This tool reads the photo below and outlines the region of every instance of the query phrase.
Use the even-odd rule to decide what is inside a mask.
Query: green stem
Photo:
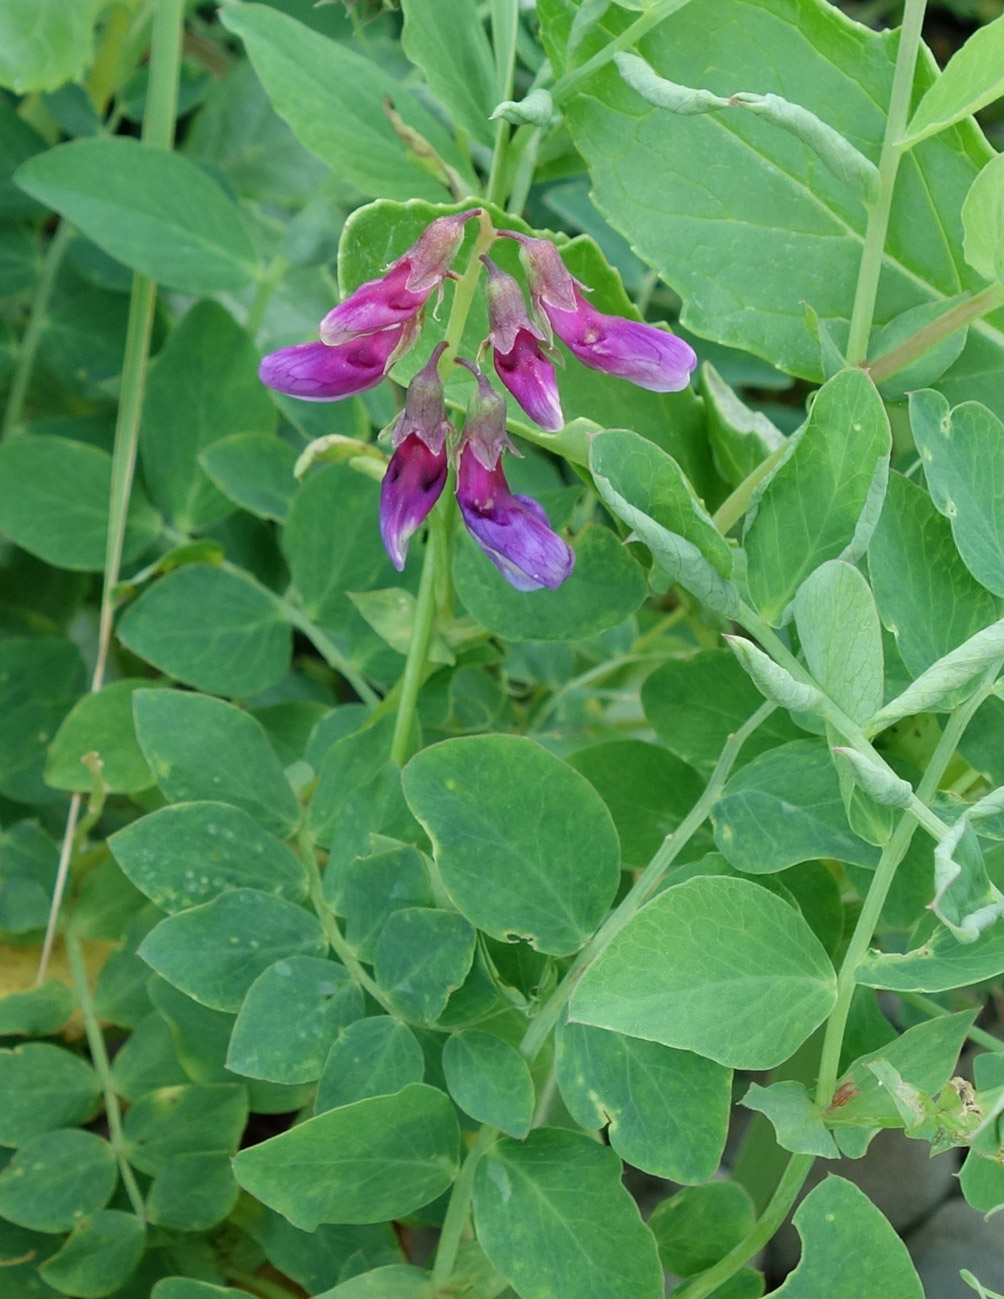
[[[530,728],[530,734],[538,733],[561,702],[573,691],[584,688],[607,675],[633,663],[658,661],[664,659],[667,655],[657,652],[650,653],[632,653],[620,656],[594,666],[577,677],[571,679],[551,694],[538,711]]]
[[[582,951],[530,1024],[519,1048],[526,1059],[531,1062],[540,1050],[586,969],[605,949],[657,889],[671,865],[705,820],[718,800],[741,748],[749,737],[777,707],[769,702],[764,704],[735,732],[729,736],[703,793],[690,812],[675,830],[667,836],[636,883]]]
[[[814,1162],[814,1155],[793,1155],[790,1160],[766,1209],[750,1233],[731,1251],[712,1267],[674,1293],[674,1299],[707,1299],[755,1254],[769,1242],[785,1220]]]
[[[255,1294],[261,1299],[292,1299],[293,1293],[290,1289],[273,1281],[243,1270],[226,1267],[227,1280],[238,1282],[247,1289],[249,1293]]]
[[[995,283],[944,312],[903,342],[868,365],[868,371],[875,383],[879,384],[903,369],[943,340],[971,322],[1004,305],[1004,285]]]
[[[492,0],[492,38],[496,68],[496,103],[511,99],[513,90],[519,20],[519,0]],[[496,121],[495,139],[489,176],[485,193],[487,201],[495,205],[504,202],[508,147],[511,132],[509,123],[501,118]]]
[[[510,195],[505,210],[512,215],[521,215],[525,207],[535,172],[540,143],[543,136],[543,128],[533,127],[519,156],[514,175]]]
[[[755,489],[774,469],[789,449],[789,444],[787,440],[778,447],[764,460],[754,468],[721,505],[713,516],[713,522],[722,535],[726,535],[745,513]]]
[[[351,686],[362,702],[372,707],[381,702],[377,694],[325,632],[310,620],[303,610],[289,600],[271,593],[286,619],[306,635],[331,668],[340,674]]]
[[[418,696],[424,677],[424,673],[436,610],[436,589],[437,573],[444,539],[441,519],[433,518],[430,522],[419,588],[416,600],[414,621],[402,683],[391,746],[391,761],[401,767],[409,755],[411,732]]]
[[[270,300],[274,292],[290,264],[283,256],[276,256],[269,265],[257,285],[255,296],[249,309],[246,325],[247,331],[252,338],[256,337],[261,325]]]
[[[612,60],[615,54],[631,48],[653,28],[663,20],[686,6],[691,0],[662,0],[648,12],[642,15],[617,37],[610,41],[596,54],[579,67],[568,71],[555,84],[551,93],[556,104],[566,99],[579,84]]]
[[[133,278],[112,461],[107,540],[99,622],[97,657],[90,687],[91,693],[101,689],[112,635],[116,587],[118,583],[135,462],[156,295],[156,283],[148,277],[135,273]],[[159,0],[153,27],[149,87],[143,129],[144,144],[169,150],[173,140],[185,0]],[[72,800],[64,833],[60,861],[37,976],[39,984],[44,979],[55,934],[71,856],[70,850],[79,812],[79,798]]]
[[[931,998],[918,993],[900,991],[896,994],[903,1002],[916,1008],[933,1018],[944,1017],[954,1013]],[[991,1051],[999,1053],[1004,1052],[1004,1041],[983,1029],[974,1026],[968,1030],[967,1037],[973,1042]]]
[[[468,1152],[452,1189],[439,1240],[431,1276],[431,1289],[434,1294],[439,1293],[450,1283],[462,1237],[466,1229],[470,1206],[473,1195],[474,1175],[480,1158],[499,1136],[498,1130],[488,1125],[482,1125],[473,1144]]]
[[[84,1023],[89,1048],[94,1067],[103,1089],[110,1144],[118,1164],[121,1178],[134,1211],[141,1222],[145,1220],[146,1213],[144,1201],[125,1153],[125,1144],[121,1111],[111,1072],[111,1067],[104,1038],[92,999],[82,947],[76,935],[71,932],[66,935],[66,950],[77,1001]]]
[[[58,272],[75,231],[68,223],[62,220],[48,246],[32,296],[28,322],[18,353],[3,421],[0,437],[6,437],[18,427],[40,344],[47,320],[47,309]]]
[[[400,1014],[387,999],[356,957],[340,929],[334,912],[324,895],[323,886],[315,848],[306,826],[302,824],[297,837],[298,854],[307,871],[311,904],[323,928],[329,945],[358,986],[371,996],[384,1010],[396,1020],[400,1020]]]
[[[901,30],[885,133],[879,165],[880,188],[878,200],[870,210],[861,257],[849,332],[846,357],[849,366],[859,365],[867,356],[896,178],[903,151],[901,140],[907,123],[926,0],[905,0],[904,19]]]

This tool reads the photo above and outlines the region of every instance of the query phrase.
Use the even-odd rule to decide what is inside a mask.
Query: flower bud
[[[411,340],[410,330],[404,324],[331,347],[320,341],[285,347],[266,355],[260,363],[259,378],[265,385],[283,393],[309,401],[331,401],[361,393],[380,383],[393,360]]]
[[[401,442],[392,456],[381,484],[380,507],[380,528],[385,547],[392,562],[399,572],[403,570],[410,539],[434,506],[444,487],[448,470],[445,446],[433,451],[417,433],[411,433]]]
[[[442,451],[448,434],[454,429],[447,417],[443,385],[438,372],[438,361],[448,345],[444,341],[436,346],[426,365],[415,374],[407,389],[404,409],[395,424],[393,434],[393,444],[396,448],[410,436],[418,436],[429,450],[437,454]]]
[[[515,279],[501,270],[487,256],[481,258],[488,270],[487,297],[493,358],[497,375],[522,408],[538,425],[549,431],[557,431],[565,426],[553,364],[539,345],[544,335],[527,313],[522,290]]]

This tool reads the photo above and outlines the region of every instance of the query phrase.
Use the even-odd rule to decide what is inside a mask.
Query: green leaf
[[[821,373],[818,345],[805,326],[802,303],[811,304],[844,346],[867,219],[862,205],[802,142],[745,113],[670,116],[629,91],[615,69],[607,65],[582,81],[562,107],[576,147],[590,168],[595,205],[641,256],[683,299],[682,321],[695,333],[767,358],[782,369],[818,381]],[[744,86],[795,101],[852,142],[874,163],[880,158],[899,34],[869,30],[823,0],[753,0],[737,9],[731,0],[704,0],[672,14],[646,35],[641,51],[659,76],[728,97]],[[944,229],[955,228],[965,192],[991,149],[969,123],[903,157],[892,213],[876,316],[878,326],[915,304],[953,295],[977,282]],[[956,372],[1000,403],[999,367],[1003,337],[995,324],[979,323]],[[571,61],[567,52],[572,11],[564,5],[542,6],[543,37],[557,74]],[[626,19],[613,8],[594,25],[577,65],[623,31]],[[918,93],[937,76],[930,59],[917,69]]]
[[[292,640],[291,629],[273,595],[251,578],[237,571],[204,564],[191,564],[174,570],[151,585],[127,611],[118,624],[118,636],[127,647],[169,675],[205,691],[232,696],[251,696],[277,683],[288,670]]]
[[[103,1208],[112,1195],[117,1179],[115,1158],[108,1144],[92,1133],[73,1128],[47,1132],[36,1136],[22,1146],[0,1174],[0,1214],[17,1225],[41,1232],[69,1232],[86,1216]]]
[[[984,1214],[989,1214],[1004,1203],[1004,1168],[998,1163],[982,1156],[974,1150],[970,1150],[966,1157],[959,1175],[960,1186],[967,1203]],[[976,1089],[980,1092],[1001,1086],[1004,1082],[1004,1072],[998,1053],[984,1052],[973,1060],[973,1072]]]
[[[37,244],[27,229],[19,225],[8,225],[0,229],[0,293],[5,297],[12,297],[32,286],[39,271],[39,259]]]
[[[389,999],[411,1019],[426,1023],[434,1022],[445,1008],[451,993],[462,985],[473,963],[477,934],[463,916],[451,911],[413,907],[392,911],[375,945],[373,967],[377,982]]]
[[[922,946],[906,953],[872,951],[855,970],[855,978],[858,983],[893,991],[940,992],[994,979],[1004,973],[1004,926],[998,925],[984,931],[973,943],[961,943],[945,926],[940,926]]]
[[[624,1160],[653,1175],[684,1183],[707,1181],[719,1165],[726,1137],[731,1096],[731,1072],[714,1061],[657,1043],[573,1022],[560,1027],[557,1037],[557,1078],[561,1094],[572,1116],[589,1131],[607,1126],[610,1145]]]
[[[405,55],[425,73],[430,89],[449,111],[455,123],[483,145],[492,145],[494,132],[490,119],[495,101],[495,67],[492,50],[477,10],[464,0],[407,0],[403,6],[405,20],[401,38]],[[441,40],[442,31],[450,32],[449,43]]]
[[[0,1036],[6,1037],[21,1034],[32,1036],[48,1036],[58,1031],[73,1012],[75,1003],[72,991],[60,979],[50,978],[39,986],[28,991],[7,993],[0,1002]]]
[[[996,922],[1004,911],[1004,896],[990,881],[982,849],[975,828],[962,817],[942,840],[934,846],[934,873],[935,895],[930,905],[933,912],[962,943],[973,943],[984,930]]]
[[[491,1262],[523,1299],[547,1299],[560,1294],[573,1294],[582,1299],[655,1299],[663,1294],[663,1279],[653,1238],[641,1222],[635,1204],[620,1182],[621,1166],[616,1154],[582,1134],[558,1129],[537,1129],[522,1143],[504,1137],[481,1158],[475,1173],[474,1204],[477,1238]]]
[[[130,1163],[147,1175],[158,1174],[175,1156],[206,1151],[235,1152],[247,1122],[248,1102],[244,1088],[236,1084],[219,1084],[211,1086],[171,1086],[150,1092],[129,1108],[124,1121],[125,1152]]]
[[[905,1246],[886,1219],[856,1186],[840,1177],[830,1176],[810,1193],[796,1211],[793,1222],[802,1239],[802,1256],[796,1268],[772,1295],[772,1299],[816,1299],[824,1292],[828,1299],[859,1299],[862,1294],[881,1294],[886,1299],[924,1299],[924,1292]]]
[[[59,437],[41,435],[7,440],[0,449],[0,531],[18,545],[57,567],[84,571],[104,568],[111,480],[111,456],[101,448]],[[131,494],[123,554],[125,562],[136,558],[157,539],[161,523],[138,485]]]
[[[571,542],[577,560],[571,576],[555,591],[520,592],[511,587],[483,552],[465,534],[460,541],[454,563],[454,578],[459,596],[468,612],[492,633],[510,641],[537,640],[578,640],[592,637],[619,624],[638,609],[648,593],[641,568],[608,528],[587,524]]]
[[[389,96],[407,125],[423,136],[443,159],[463,172],[468,171],[450,136],[419,103],[414,95],[370,59],[324,37],[274,9],[258,3],[227,11],[223,25],[242,39],[256,71],[275,108],[303,144],[335,170],[337,175],[368,195],[405,199],[415,197],[442,198],[443,188],[411,161],[404,144],[395,134],[380,105]]]
[[[94,20],[102,6],[99,0],[87,0],[68,6],[57,0],[5,0],[0,13],[0,83],[20,94],[36,91],[49,91],[78,78],[88,65],[92,56]]]
[[[828,857],[869,868],[877,864],[879,852],[850,830],[841,796],[838,776],[825,742],[803,738],[760,755],[730,778],[712,812],[716,845],[733,866],[750,874],[770,874],[804,861]]]
[[[796,679],[790,672],[757,647],[745,636],[725,635],[725,639],[729,649],[767,700],[781,707],[800,713],[818,713],[822,711],[824,702],[822,693],[816,686]]]
[[[320,1076],[329,1048],[342,1030],[363,1015],[363,996],[345,969],[331,961],[304,956],[281,959],[262,973],[251,986],[238,1013],[227,1057],[227,1067],[239,1074],[285,1084],[313,1082]]]
[[[978,111],[1004,93],[1004,20],[998,18],[970,34],[963,45],[955,51],[948,63],[917,105],[906,129],[904,138],[909,147]]]
[[[642,685],[642,702],[646,716],[667,748],[688,763],[702,770],[713,768],[729,735],[741,726],[763,703],[762,697],[745,672],[727,649],[700,650],[685,658],[672,659],[655,670]],[[760,753],[798,737],[802,734],[794,725],[786,712],[777,710],[757,729],[743,747],[743,758],[747,761]]]
[[[1004,656],[1004,618],[972,636],[933,664],[904,690],[876,713],[870,721],[869,728],[873,732],[886,727],[904,717],[939,707],[947,707],[953,694],[962,687],[968,686],[978,674],[982,673]]]
[[[902,1122],[892,1096],[868,1066],[875,1061],[882,1060],[893,1066],[905,1082],[930,1095],[937,1093],[948,1081],[955,1069],[959,1055],[973,1022],[974,1012],[963,1012],[958,1014],[941,1016],[908,1029],[898,1037],[856,1060],[840,1078],[834,1100],[825,1114],[827,1124],[832,1128],[855,1127],[902,1127]]]
[[[534,1087],[527,1062],[515,1047],[490,1033],[467,1029],[448,1038],[443,1051],[442,1066],[448,1090],[457,1104],[476,1121],[496,1127],[514,1138],[523,1139],[530,1130],[534,1106]]]
[[[356,1021],[342,1031],[330,1049],[318,1083],[315,1110],[318,1114],[371,1096],[394,1093],[413,1083],[421,1082],[424,1075],[424,1057],[418,1041],[407,1026],[389,1016],[381,1015]]]
[[[422,857],[414,847],[403,846],[345,863],[329,891],[337,911],[345,918],[344,931],[347,941],[361,960],[372,964],[377,941],[384,926],[393,912],[401,908],[434,906],[434,901]]]
[[[206,445],[199,455],[199,464],[211,480],[227,498],[242,508],[264,518],[284,522],[298,485],[292,471],[298,458],[295,449],[280,438],[266,432],[237,432]]]
[[[273,1138],[240,1152],[233,1165],[239,1185],[302,1229],[311,1232],[322,1222],[367,1223],[400,1217],[433,1200],[450,1186],[458,1167],[459,1131],[452,1105],[442,1091],[424,1084],[411,1084],[394,1095],[372,1097],[322,1113]]]
[[[135,1271],[144,1253],[146,1238],[144,1224],[133,1214],[112,1209],[99,1211],[78,1223],[59,1251],[42,1264],[38,1273],[46,1282],[65,1294],[85,1299],[99,1299],[118,1290]]]
[[[303,900],[307,892],[307,877],[302,863],[288,848],[239,808],[216,802],[192,802],[161,809],[135,821],[113,834],[108,842],[117,862],[132,882],[164,910],[172,914],[210,901],[232,888],[247,887],[296,903]]]
[[[1001,279],[1004,268],[1002,249],[1004,242],[1004,170],[998,154],[987,162],[974,180],[963,205],[962,214],[964,231],[963,246],[966,262],[986,280],[993,282]]]
[[[926,492],[899,474],[892,474],[880,519],[868,549],[870,577],[882,622],[895,636],[898,651],[910,673],[916,676],[995,618],[996,602],[965,568],[953,541],[949,523],[937,510]]]
[[[414,1267],[403,1265],[391,1265],[355,1276],[318,1296],[317,1299],[431,1299],[429,1274]]]
[[[222,1287],[206,1282],[180,1277],[172,1277],[159,1280],[151,1293],[151,1299],[242,1299],[248,1292],[228,1287]]]
[[[18,1147],[39,1133],[84,1122],[94,1115],[99,1105],[101,1086],[93,1069],[78,1056],[60,1047],[41,1043],[30,1043],[13,1049],[0,1051],[0,1145]]]
[[[75,225],[100,248],[129,267],[177,291],[198,294],[235,290],[253,281],[257,271],[257,256],[236,206],[219,185],[186,157],[121,136],[76,140],[32,157],[19,168],[16,179],[22,188]]]
[[[622,429],[598,434],[591,440],[589,458],[597,489],[607,505],[646,544],[665,573],[723,616],[735,616],[739,607],[739,594],[730,578],[733,566],[733,551],[705,511],[677,462],[646,439]]]
[[[737,486],[772,453],[784,445],[784,436],[764,413],[747,406],[725,382],[711,363],[706,361],[700,369],[700,391],[705,403],[708,423],[708,435],[723,476],[733,486]]]
[[[743,1240],[755,1224],[755,1207],[747,1191],[735,1181],[710,1181],[707,1185],[685,1187],[657,1205],[647,1222],[656,1239],[662,1264],[666,1270],[682,1276],[694,1276],[712,1266]]]
[[[847,370],[836,375],[820,388],[806,424],[789,442],[790,450],[755,499],[744,533],[750,591],[757,608],[773,625],[779,625],[792,598],[806,577],[825,561],[845,556],[854,557],[865,549],[880,510],[891,440],[887,415],[872,382],[862,370]]]
[[[170,1028],[165,1019],[152,1010],[139,1018],[133,1032],[116,1053],[112,1062],[112,1077],[116,1093],[132,1104],[152,1090],[186,1083],[190,1080],[178,1061]]]
[[[280,898],[253,889],[241,888],[222,893],[212,901],[166,918],[154,928],[141,945],[139,954],[164,978],[205,1006],[225,1012],[237,1011],[253,981],[275,961],[296,955],[323,957],[328,949],[320,923],[312,914]]]
[[[569,1018],[704,1055],[733,1068],[771,1068],[788,1058],[828,1014],[835,998],[835,978],[825,951],[802,917],[783,900],[750,881],[724,877],[699,877],[664,891],[639,911],[587,970],[573,995]],[[737,1003],[748,1009],[740,1018],[731,1011]]]
[[[132,698],[134,690],[151,685],[146,678],[126,678],[107,685],[97,692],[84,695],[65,718],[50,746],[45,771],[46,783],[58,789],[86,792],[91,788],[92,776],[81,760],[84,755],[96,751],[102,762],[101,779],[111,793],[132,793],[149,788],[155,782],[136,738],[133,717]]]
[[[814,1103],[804,1084],[791,1080],[782,1080],[763,1087],[756,1083],[752,1083],[740,1102],[744,1106],[765,1115],[775,1129],[778,1144],[784,1149],[797,1153],[835,1159],[839,1157],[837,1145],[824,1125],[822,1113]]]
[[[277,413],[268,393],[257,378],[258,348],[230,314],[214,301],[201,301],[184,316],[157,357],[147,381],[140,438],[144,476],[154,502],[179,531],[188,533],[226,517],[233,510],[231,499],[216,488],[200,467],[200,452],[229,435],[272,434]]]
[[[161,790],[170,801],[179,802],[205,799],[220,800],[247,812],[267,830],[284,839],[291,834],[299,819],[300,809],[282,769],[259,724],[237,708],[210,697],[177,691],[152,690],[135,692],[134,713],[139,743]]]
[[[688,813],[703,791],[703,782],[695,770],[664,749],[638,740],[610,740],[575,751],[568,759],[569,765],[586,777],[600,795],[610,812],[620,838],[623,864],[627,867],[644,868],[666,836],[674,830]]]
[[[949,519],[956,545],[968,569],[978,581],[995,595],[1004,596],[1004,518],[994,485],[1004,473],[1004,423],[981,403],[970,400],[950,410],[948,400],[930,389],[911,394],[910,407],[911,425],[935,507]]]
[[[78,648],[66,638],[46,637],[9,637],[0,644],[0,790],[6,797],[25,802],[51,800],[52,792],[42,780],[47,745],[84,686],[84,669]]]
[[[201,1151],[176,1155],[160,1168],[156,1174],[147,1195],[147,1209],[151,1222],[174,1231],[207,1231],[221,1223],[233,1210],[239,1195],[239,1189],[231,1171],[230,1153],[217,1151]]]
[[[615,893],[619,876],[619,846],[609,814],[592,787],[576,772],[527,738],[496,735],[452,739],[418,753],[402,772],[406,800],[433,840],[438,869],[451,899],[473,924],[496,938],[527,937],[536,949],[555,956],[576,952],[601,921]]]
[[[883,703],[883,656],[882,633],[874,598],[866,580],[852,565],[834,559],[820,566],[800,587],[794,601],[795,622],[806,663],[815,680],[836,704],[857,723],[865,723]]]

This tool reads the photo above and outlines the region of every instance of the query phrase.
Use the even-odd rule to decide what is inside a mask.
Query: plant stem
[[[859,365],[866,357],[871,332],[896,177],[903,152],[901,141],[907,123],[926,0],[905,0],[904,18],[901,30],[885,132],[879,165],[880,188],[879,197],[869,211],[850,325],[846,357],[848,365]]]
[[[954,306],[930,322],[906,340],[868,365],[867,369],[875,383],[879,384],[901,370],[946,338],[969,323],[1004,305],[1004,285],[995,283]]]
[[[61,221],[48,246],[32,296],[27,327],[22,339],[15,366],[0,436],[5,437],[12,433],[20,423],[24,404],[47,317],[47,309],[60,266],[75,232],[68,222]]]
[[[380,702],[379,697],[348,659],[324,631],[311,621],[305,612],[289,600],[270,592],[287,620],[307,636],[331,668],[338,672],[353,688],[361,701],[372,707]]]
[[[409,755],[412,725],[418,696],[422,683],[436,609],[437,568],[445,557],[441,555],[444,540],[442,520],[433,517],[430,521],[414,618],[391,745],[391,761],[401,767]]]
[[[789,449],[788,439],[778,447],[750,472],[722,504],[713,516],[713,522],[722,535],[726,535],[745,513],[755,489],[775,468]]]
[[[322,925],[328,943],[357,985],[367,993],[394,1019],[400,1021],[401,1017],[360,963],[341,931],[333,910],[324,895],[323,885],[314,845],[304,823],[298,832],[297,841],[298,854],[308,874],[310,899],[315,912]]]
[[[704,792],[676,830],[668,834],[636,883],[582,951],[530,1024],[519,1048],[526,1060],[532,1061],[538,1053],[587,967],[598,957],[652,895],[679,854],[701,826],[719,797],[743,744],[777,707],[767,701],[739,729],[728,737]]]
[[[533,127],[519,156],[514,175],[506,210],[511,215],[521,215],[525,207],[535,172],[540,143],[543,136],[543,128]]]
[[[496,103],[511,99],[513,91],[519,18],[519,0],[491,0],[492,38],[496,68]],[[495,138],[489,176],[485,193],[488,203],[501,204],[506,196],[504,192],[510,125],[504,118],[496,120]]]
[[[473,1144],[467,1154],[452,1189],[438,1244],[431,1276],[431,1290],[436,1295],[450,1283],[462,1236],[466,1228],[470,1205],[472,1199],[475,1170],[482,1155],[498,1137],[498,1130],[488,1125],[482,1125]]]
[[[648,12],[642,15],[617,37],[611,40],[596,54],[579,67],[568,71],[555,83],[551,94],[556,104],[566,99],[579,84],[612,60],[615,54],[631,48],[653,28],[663,20],[686,6],[691,0],[662,0]]]
[[[100,613],[97,657],[90,687],[91,693],[101,689],[112,635],[116,587],[118,583],[136,455],[156,294],[156,283],[146,275],[134,274],[133,278],[112,462],[108,528]],[[184,0],[159,0],[153,27],[149,88],[143,130],[143,143],[156,147],[170,149],[173,139],[184,8]],[[56,931],[61,900],[65,888],[80,801],[78,796],[71,800],[62,843],[60,861],[37,976],[38,984],[44,979]]]
[[[814,1155],[792,1155],[766,1210],[749,1234],[731,1251],[716,1264],[674,1293],[674,1299],[707,1299],[770,1240],[785,1220],[814,1162]]]
[[[111,1073],[111,1067],[103,1034],[98,1020],[90,990],[86,966],[80,941],[73,932],[66,934],[66,950],[77,1001],[82,1017],[92,1060],[103,1089],[110,1144],[118,1163],[121,1178],[134,1211],[141,1222],[145,1220],[146,1213],[144,1201],[126,1156],[121,1112]]]

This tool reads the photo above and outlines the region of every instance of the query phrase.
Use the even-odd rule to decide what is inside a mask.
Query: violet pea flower
[[[679,391],[687,387],[698,359],[692,348],[682,339],[656,326],[596,311],[582,294],[582,286],[567,270],[556,247],[548,241],[506,231],[502,233],[519,241],[521,260],[526,268],[535,309],[545,318],[556,335],[585,366],[628,380],[636,385],[657,392]]]
[[[363,284],[324,317],[320,325],[320,338],[331,347],[364,334],[370,334],[413,319],[422,308],[433,291],[440,288],[462,241],[464,224],[471,218],[480,214],[481,209],[475,208],[458,214],[438,218],[430,223],[415,244],[391,264],[383,276]]]
[[[432,509],[441,494],[447,478],[448,466],[445,446],[434,452],[417,433],[410,433],[393,453],[381,485],[380,504],[380,529],[387,553],[398,572],[403,570],[410,539]]]
[[[545,509],[532,498],[511,493],[500,462],[488,469],[476,455],[472,443],[466,441],[460,453],[456,496],[465,523],[474,540],[510,584],[518,590],[555,589],[569,577],[574,567],[575,555],[566,542],[551,529]]]
[[[485,255],[481,259],[488,271],[487,298],[494,366],[499,378],[525,412],[542,428],[549,431],[559,431],[565,423],[553,364],[540,346],[545,336],[527,313],[522,289],[514,278],[503,271]]]
[[[406,324],[333,346],[320,342],[311,342],[282,348],[265,356],[259,365],[259,378],[263,384],[280,392],[308,401],[333,401],[360,393],[376,386],[381,382],[393,360],[411,342],[411,332]]]

